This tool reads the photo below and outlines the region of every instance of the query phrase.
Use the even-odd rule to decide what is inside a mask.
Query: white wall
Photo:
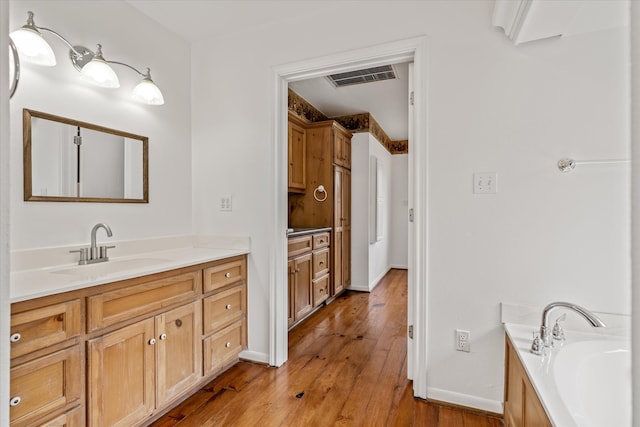
[[[102,43],[105,58],[127,63],[143,71],[150,66],[155,81],[163,92],[166,104],[162,106],[142,105],[130,99],[131,90],[140,80],[136,73],[122,66],[112,65],[122,83],[120,89],[112,90],[90,86],[79,81],[79,74],[68,59],[68,50],[63,43],[52,35],[45,33],[45,37],[56,54],[57,66],[50,68],[23,64],[20,84],[11,104],[11,225],[13,250],[88,243],[91,227],[98,222],[106,222],[112,227],[114,241],[171,235],[190,234],[192,230],[192,196],[190,90],[190,48],[188,44],[125,2],[107,1],[10,1],[10,28],[15,29],[25,24],[28,10],[34,11],[36,25],[54,29],[75,44],[83,44],[95,51],[95,43]],[[24,202],[22,184],[22,108],[27,108],[92,123],[149,137],[149,204],[56,203]]]
[[[398,213],[403,209],[406,213],[407,209],[402,203],[407,201],[407,184],[408,174],[407,155],[391,155],[371,133],[355,133],[352,138],[352,167],[351,171],[352,193],[352,248],[351,285],[349,289],[367,291],[372,290],[389,270],[395,267],[406,268],[408,248],[407,235],[407,215]],[[370,158],[373,154],[381,164],[383,171],[383,183],[384,207],[382,212],[383,228],[383,239],[371,243],[369,222],[372,206],[370,198]]]
[[[429,35],[429,164],[430,194],[429,259],[423,260],[429,267],[429,397],[500,411],[503,392],[503,336],[498,313],[500,300],[539,305],[565,298],[595,310],[629,313],[629,166],[584,166],[565,176],[554,165],[564,155],[586,160],[629,157],[628,34],[626,28],[514,46],[501,31],[490,26],[493,1],[403,2],[341,3],[340,14],[328,8],[309,19],[291,20],[285,25],[265,25],[217,39],[210,39],[192,47],[213,54],[193,56],[193,109],[194,228],[202,233],[252,236],[252,253],[249,270],[249,343],[252,351],[268,354],[269,318],[269,262],[273,248],[265,224],[273,224],[274,185],[263,178],[271,176],[273,117],[270,113],[274,96],[272,66],[424,34]],[[499,194],[481,196],[471,194],[472,172],[496,171],[499,175]],[[471,354],[453,351],[453,330],[457,327],[471,330]],[[216,202],[223,194],[233,194],[234,212],[220,213]]]

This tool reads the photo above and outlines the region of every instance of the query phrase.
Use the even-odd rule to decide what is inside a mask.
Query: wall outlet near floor
[[[470,332],[465,330],[455,329],[455,350],[458,351],[470,352]]]
[[[225,211],[229,212],[232,211],[232,198],[229,194],[229,196],[222,196],[220,200],[220,211]]]

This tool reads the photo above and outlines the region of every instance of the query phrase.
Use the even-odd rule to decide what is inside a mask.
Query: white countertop
[[[563,402],[563,399],[558,390],[554,372],[554,362],[561,348],[546,349],[544,355],[536,355],[530,352],[531,345],[533,337],[532,332],[540,328],[535,326],[505,323],[504,327],[523,365],[530,380],[538,395],[552,425],[560,427],[573,427],[577,426],[575,419]],[[571,330],[564,330],[568,334],[567,343],[576,342],[584,340],[616,338],[619,331],[614,330],[612,335],[608,336],[601,332],[593,333]],[[603,330],[608,328],[597,328]]]
[[[55,294],[137,277],[246,254],[250,252],[249,238],[238,243],[237,238],[233,245],[217,244],[214,239],[209,239],[204,243],[188,247],[173,248],[112,257],[106,262],[81,266],[74,264],[65,264],[13,271],[10,276],[10,298],[12,303]]]

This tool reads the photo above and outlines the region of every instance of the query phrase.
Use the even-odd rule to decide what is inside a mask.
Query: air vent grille
[[[376,67],[336,74],[328,75],[327,77],[335,87],[340,87],[373,82],[393,79],[397,78],[392,65],[385,65]]]

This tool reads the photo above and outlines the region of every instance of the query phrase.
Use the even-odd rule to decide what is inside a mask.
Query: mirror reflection
[[[24,116],[25,201],[36,201],[143,202],[148,202],[148,138],[99,126],[25,109]]]

